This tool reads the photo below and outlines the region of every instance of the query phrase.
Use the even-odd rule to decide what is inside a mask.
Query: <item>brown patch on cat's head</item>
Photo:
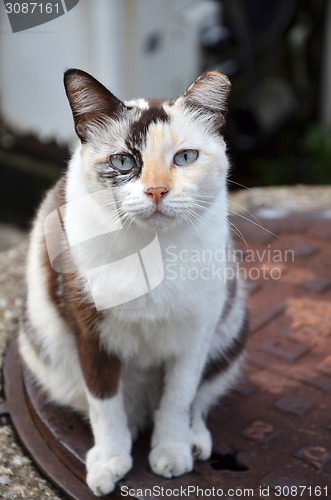
[[[141,110],[139,118],[132,123],[129,130],[126,140],[128,147],[133,150],[142,147],[146,140],[147,133],[149,128],[151,124],[160,123],[164,123],[169,122],[170,118],[166,112],[163,107],[163,99],[150,99],[145,101],[149,104],[149,108]]]
[[[72,111],[75,124],[75,130],[82,142],[88,141],[89,130],[92,126],[102,122],[107,117],[117,118],[126,107],[123,102],[116,97],[97,80],[86,72],[76,69],[68,69],[64,75],[64,83],[67,95]]]
[[[177,140],[178,139],[176,133],[171,130],[171,127],[163,127],[162,123],[167,123],[170,119],[166,113],[166,118],[164,121],[158,120],[151,122],[151,126],[148,131],[148,141],[146,142],[143,154],[143,166],[140,178],[140,180],[144,187],[146,192],[150,189],[164,188],[168,191],[174,186],[174,170],[168,159],[163,146],[167,144],[176,146]],[[161,126],[157,125],[161,123]]]

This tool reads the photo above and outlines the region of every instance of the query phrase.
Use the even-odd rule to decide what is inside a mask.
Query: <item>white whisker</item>
[[[242,232],[229,220],[228,221],[228,222],[230,226],[230,230],[241,240],[242,240],[246,247],[246,249],[248,249],[250,248]]]
[[[280,237],[271,231],[261,225],[260,223],[256,223],[256,222],[244,216],[243,215],[229,209],[229,212],[249,222],[265,231],[271,235],[279,239],[281,239]]]
[[[227,179],[227,181],[238,186],[247,190],[252,190],[252,189],[242,184],[237,182],[230,179]]]

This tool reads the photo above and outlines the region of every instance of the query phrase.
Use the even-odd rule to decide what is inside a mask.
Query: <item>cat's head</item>
[[[70,69],[65,74],[64,79],[66,91],[73,114],[76,132],[81,141],[81,166],[88,193],[107,187],[111,188],[124,221],[163,228],[187,221],[196,222],[211,205],[220,192],[225,193],[226,178],[228,167],[225,144],[222,135],[230,84],[226,76],[216,71],[205,72],[177,100],[142,99],[122,102],[90,75],[80,70]]]

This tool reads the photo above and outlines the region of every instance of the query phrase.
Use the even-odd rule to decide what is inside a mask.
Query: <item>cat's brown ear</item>
[[[99,123],[102,123],[105,117],[110,116],[114,118],[120,114],[125,108],[124,104],[99,82],[89,74],[81,70],[75,69],[68,69],[64,75],[64,83],[67,96],[72,110],[76,132],[82,142],[88,141],[89,131]]]
[[[221,128],[225,121],[225,117],[227,109],[227,101],[231,85],[227,76],[220,72],[216,71],[209,71],[202,74],[188,89],[183,96],[185,105],[193,108],[200,109],[202,113],[210,114],[214,117],[215,125],[219,128]]]

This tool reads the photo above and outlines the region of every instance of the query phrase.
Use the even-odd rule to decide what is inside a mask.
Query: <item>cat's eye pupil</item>
[[[198,151],[191,149],[187,150],[185,150],[177,152],[174,157],[173,159],[173,163],[178,166],[184,166],[191,165],[198,157]]]
[[[134,157],[128,154],[116,154],[111,156],[110,156],[109,160],[111,165],[116,169],[124,173],[129,171],[133,169],[136,165],[136,161],[135,161]]]

